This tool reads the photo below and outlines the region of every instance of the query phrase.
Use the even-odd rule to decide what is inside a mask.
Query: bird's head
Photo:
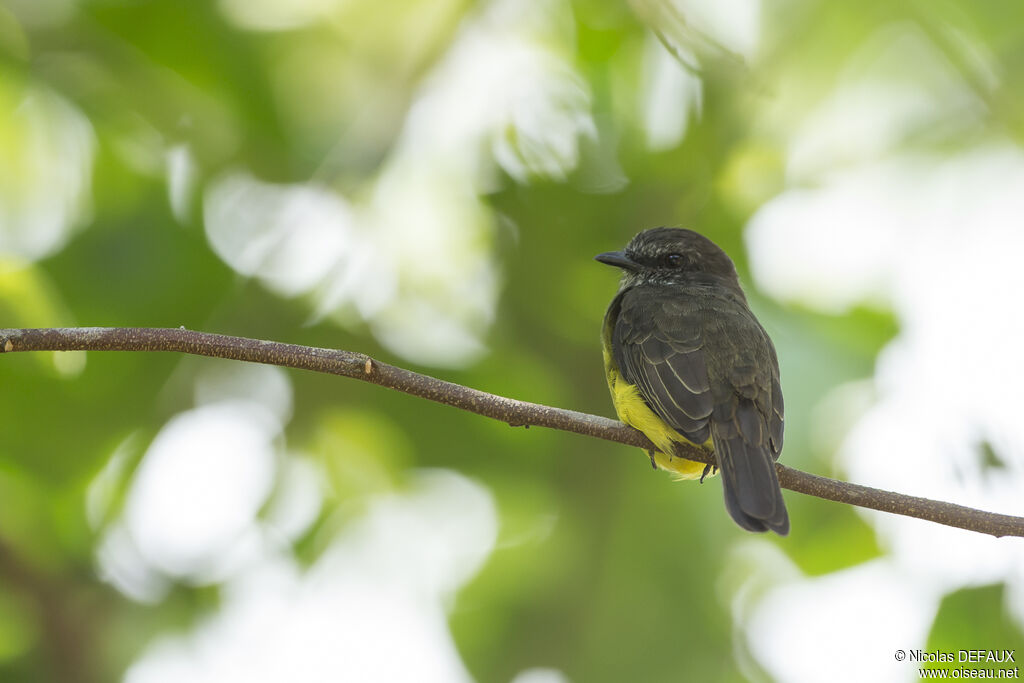
[[[706,237],[688,229],[660,227],[639,232],[622,251],[602,253],[595,257],[597,261],[620,268],[623,272],[621,287],[625,288],[640,284],[654,283],[669,284],[705,284],[719,283],[740,291],[736,270],[732,261],[726,253]]]

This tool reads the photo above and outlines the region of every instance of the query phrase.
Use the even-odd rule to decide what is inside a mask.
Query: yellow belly
[[[624,381],[605,349],[605,363],[609,387],[617,414],[620,420],[644,433],[658,449],[654,454],[654,461],[657,467],[671,472],[676,480],[700,478],[705,468],[705,464],[670,455],[673,451],[673,443],[681,443],[700,446],[709,451],[713,450],[710,438],[704,445],[693,444],[654,413],[643,399],[637,387]]]

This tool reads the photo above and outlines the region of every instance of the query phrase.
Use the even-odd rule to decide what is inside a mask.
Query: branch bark
[[[382,363],[363,354],[172,328],[49,328],[41,329],[0,329],[0,352],[55,351],[125,351],[174,352],[275,365],[338,375],[365,381],[518,426],[540,426],[594,437],[644,449],[654,448],[647,438],[640,432],[617,421],[598,416],[506,398]],[[776,464],[780,484],[787,489],[824,499],[916,518],[997,537],[1010,536],[1024,537],[1024,518],[983,511],[963,506],[833,480]],[[713,456],[698,448],[679,445],[676,455],[707,464],[712,462]]]

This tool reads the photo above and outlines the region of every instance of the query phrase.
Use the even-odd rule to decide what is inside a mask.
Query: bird
[[[613,403],[620,420],[644,433],[657,449],[648,452],[653,466],[673,473],[679,479],[701,479],[720,470],[726,511],[741,528],[755,532],[772,531],[783,537],[789,533],[790,521],[774,465],[783,448],[784,406],[777,353],[769,336],[750,309],[731,258],[708,238],[690,229],[659,227],[638,232],[622,250],[598,254],[595,260],[622,270],[619,288],[607,310],[602,329],[604,368]],[[714,454],[714,465],[706,465],[674,455],[675,443],[691,444]]]

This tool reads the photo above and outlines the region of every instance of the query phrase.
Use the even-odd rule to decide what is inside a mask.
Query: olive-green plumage
[[[644,432],[661,451],[652,454],[652,462],[685,478],[695,477],[705,466],[671,456],[673,442],[685,441],[713,450],[722,475],[725,504],[730,515],[741,527],[753,531],[771,530],[783,536],[789,532],[789,519],[774,467],[783,445],[783,402],[776,351],[770,339],[749,308],[731,259],[714,243],[692,230],[659,228],[638,233],[622,252],[609,252],[596,257],[598,261],[623,269],[621,287],[606,313],[603,335],[606,374],[619,418]]]

